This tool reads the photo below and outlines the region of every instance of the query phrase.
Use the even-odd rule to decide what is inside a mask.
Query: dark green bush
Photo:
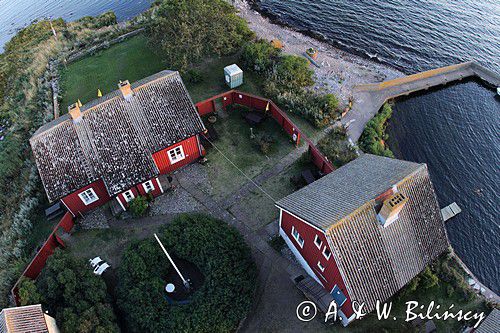
[[[297,91],[303,88],[308,87],[314,84],[314,80],[313,77],[314,71],[309,68],[309,63],[305,58],[294,55],[283,55],[277,65],[271,76],[272,81],[274,81],[281,91]]]
[[[226,223],[201,214],[190,214],[177,217],[160,231],[159,236],[170,254],[189,261],[197,266],[204,275],[204,283],[191,297],[191,303],[183,306],[169,305],[164,296],[165,278],[169,268],[169,264],[161,249],[153,238],[133,243],[125,252],[118,272],[119,282],[117,289],[118,305],[123,312],[128,330],[132,332],[234,332],[242,318],[246,316],[250,308],[255,287],[256,269],[251,257],[250,251],[240,234]]]
[[[386,132],[385,134],[385,129],[388,121],[392,115],[392,109],[390,105],[386,103],[382,108],[380,112],[375,115],[367,124],[360,138],[358,143],[360,148],[365,152],[377,155],[389,157],[395,157],[390,149],[386,147],[385,142],[388,138]]]
[[[147,32],[151,45],[163,55],[166,62],[173,68],[184,71],[192,64],[203,60],[205,56],[231,54],[238,50],[244,43],[252,38],[254,34],[248,27],[246,21],[238,16],[234,7],[224,0],[163,0],[157,5],[155,13],[147,26]]]
[[[199,83],[203,81],[203,77],[200,71],[195,69],[189,69],[184,73],[183,77],[185,81],[194,84]]]
[[[241,57],[241,61],[244,67],[251,70],[261,73],[268,73],[272,68],[278,60],[278,58],[281,54],[281,50],[276,48],[269,42],[265,40],[258,40],[258,41],[246,44],[242,52]]]
[[[20,287],[21,304],[35,304],[40,302],[49,313],[54,316],[62,332],[118,332],[117,322],[110,303],[110,297],[107,293],[105,284],[101,277],[94,275],[89,264],[84,259],[76,258],[61,250],[56,250],[54,254],[49,258],[46,265],[36,283],[28,281],[22,283]],[[24,298],[29,295],[28,299]]]
[[[115,14],[113,11],[109,11],[97,16],[86,16],[79,19],[78,22],[82,24],[80,25],[83,27],[96,29],[101,28],[107,26],[113,25],[117,23],[117,19]]]
[[[149,207],[148,197],[144,196],[136,196],[129,204],[129,208],[134,217],[144,217]]]
[[[346,131],[343,127],[336,127],[331,131],[323,138],[319,141],[317,145],[321,152],[328,158],[330,162],[337,167],[339,167],[355,159],[357,155],[355,148],[348,143]]]

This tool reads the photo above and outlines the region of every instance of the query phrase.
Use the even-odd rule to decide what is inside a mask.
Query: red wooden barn
[[[276,206],[280,209],[280,234],[305,269],[333,298],[341,310],[340,315],[345,326],[355,318],[352,306],[353,301],[365,304],[363,310],[374,311],[377,300],[386,301],[420,272],[434,259],[448,248],[448,241],[444,224],[426,165],[366,154],[311,184],[279,201]]]
[[[151,192],[155,197],[163,192],[158,176],[175,170],[198,159],[204,153],[198,135],[206,130],[177,71],[163,71],[131,84],[127,81],[118,83],[119,89],[109,94],[83,105],[76,103],[70,106],[67,114],[41,127],[31,138],[30,142],[39,172],[48,197],[51,202],[60,200],[74,216],[86,212],[114,198],[125,211],[132,198]]]

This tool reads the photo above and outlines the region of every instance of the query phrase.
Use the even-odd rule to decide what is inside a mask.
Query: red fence
[[[60,228],[69,234],[74,225],[74,221],[71,213],[67,212],[56,226],[43,245],[29,264],[20,277],[12,289],[11,293],[17,306],[19,306],[18,286],[22,278],[25,277],[32,279],[36,279],[39,275],[45,265],[47,260],[53,253],[56,248],[66,246],[62,240],[57,234],[59,228]]]
[[[220,99],[224,108],[229,105],[236,104],[243,105],[247,107],[269,113],[287,133],[298,146],[302,137],[308,144],[312,162],[325,174],[332,172],[335,168],[319,150],[299,129],[277,105],[273,101],[257,96],[235,90],[232,90],[195,104],[196,108],[201,117],[216,111],[216,101]]]

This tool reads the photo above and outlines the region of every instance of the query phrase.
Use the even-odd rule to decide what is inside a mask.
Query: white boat
[[[497,95],[500,95],[500,87],[497,87]]]

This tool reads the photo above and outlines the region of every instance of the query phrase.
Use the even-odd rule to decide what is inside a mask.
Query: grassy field
[[[145,36],[139,35],[111,47],[96,54],[82,59],[69,65],[61,71],[61,86],[63,90],[63,99],[61,105],[61,111],[66,110],[68,105],[72,104],[79,98],[83,104],[97,98],[97,89],[100,89],[103,95],[117,89],[117,85],[120,80],[127,80],[133,82],[162,70],[167,69],[159,56],[152,52],[147,44],[147,40]]]
[[[267,168],[271,167],[280,159],[290,152],[295,148],[290,139],[279,125],[271,119],[267,119],[259,125],[253,128],[255,139],[250,138],[251,133],[249,124],[244,120],[243,115],[244,110],[236,107],[228,110],[226,116],[220,117],[214,126],[219,135],[219,139],[214,143],[220,150],[226,156],[241,170],[250,177],[254,177],[259,174]],[[229,163],[221,153],[213,148],[208,150],[207,158],[208,160],[207,166],[215,200],[220,200],[236,190],[248,181],[234,166]],[[258,142],[262,136],[269,136],[273,141],[269,151],[266,155],[261,151]]]

